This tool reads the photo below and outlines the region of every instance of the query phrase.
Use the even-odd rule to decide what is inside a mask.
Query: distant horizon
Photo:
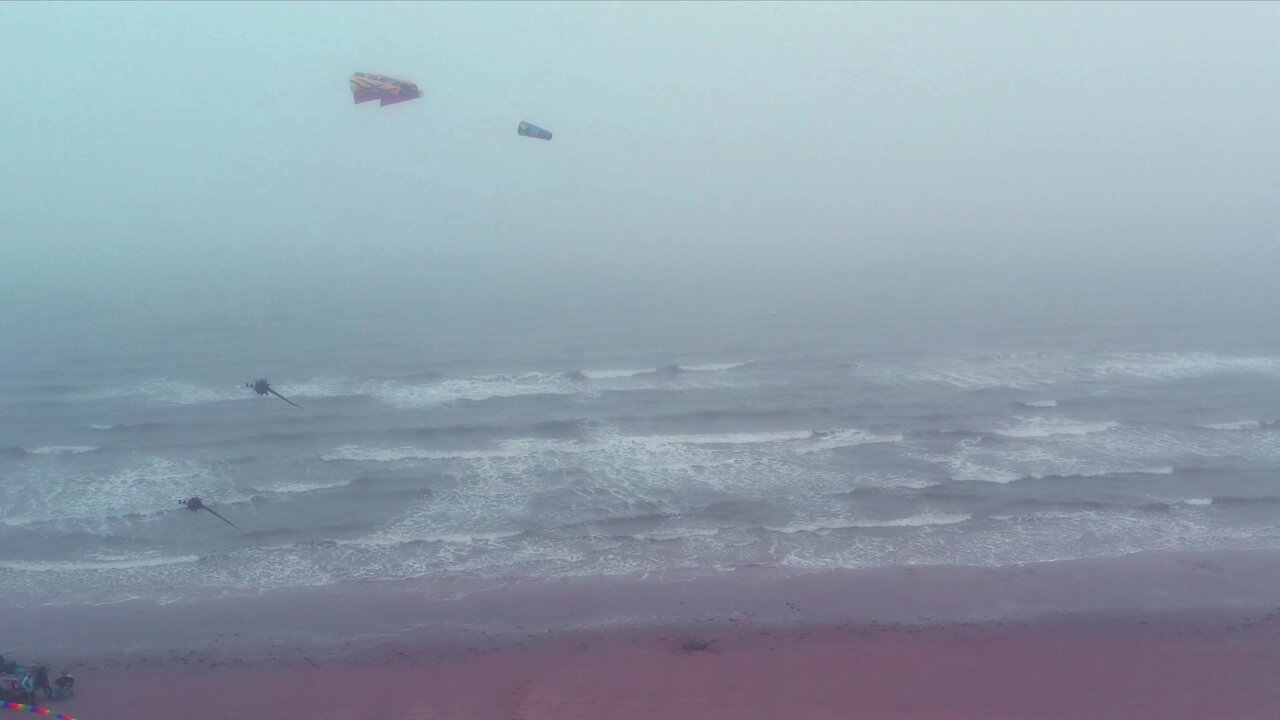
[[[901,325],[960,323],[958,307],[996,326],[1020,313],[1034,318],[1117,317],[1249,336],[1280,308],[1272,277],[1280,261],[1279,102],[1264,89],[1280,86],[1280,6],[1273,4],[992,5],[904,4],[74,4],[6,3],[0,10],[0,61],[38,70],[9,77],[11,100],[1,117],[0,303],[38,328],[65,312],[173,322],[270,309],[300,319],[316,309],[449,308],[474,318],[538,310],[567,317],[604,309],[623,318],[651,312],[733,316],[732,310],[901,314]],[[389,107],[352,104],[346,78],[353,71],[387,72],[419,83],[423,98]],[[522,118],[555,132],[551,143],[516,136]]]

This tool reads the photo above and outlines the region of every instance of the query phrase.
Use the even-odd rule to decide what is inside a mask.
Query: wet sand
[[[353,718],[435,719],[764,718],[964,719],[1277,718],[1280,711],[1280,553],[1236,553],[1154,556],[1003,568],[893,568],[860,572],[785,574],[764,571],[708,577],[510,581],[495,585],[453,581],[452,588],[367,586],[187,601],[159,606],[136,603],[15,610],[30,621],[62,620],[81,629],[84,648],[129,630],[169,644],[78,656],[78,697],[51,707],[84,719]],[[208,642],[174,633],[175,616],[214,636]],[[0,636],[18,628],[11,613],[0,624]],[[302,633],[307,623],[330,632]]]
[[[577,632],[520,642],[477,643],[444,650],[424,644],[389,646],[352,657],[306,658],[280,663],[183,667],[174,662],[101,665],[81,671],[82,694],[55,709],[89,720],[96,718],[333,718],[587,720],[606,718],[840,718],[942,720],[1009,718],[1115,719],[1124,718],[1276,718],[1280,701],[1280,621],[1276,615],[1192,611],[1158,615],[1089,613],[1017,623],[758,627],[750,623],[590,633]]]

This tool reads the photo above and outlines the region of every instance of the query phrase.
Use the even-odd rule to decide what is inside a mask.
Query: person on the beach
[[[37,702],[36,695],[36,684],[33,669],[27,669],[25,673],[22,677],[19,683],[19,687],[26,696],[29,704],[34,706]]]
[[[54,692],[54,699],[61,700],[74,696],[74,677],[70,674],[68,669],[64,669],[61,674],[54,682],[55,687]]]
[[[34,684],[33,697],[35,691],[43,690],[45,694],[46,699],[52,699],[54,695],[53,687],[50,684],[48,667],[43,665],[32,667],[34,678]]]

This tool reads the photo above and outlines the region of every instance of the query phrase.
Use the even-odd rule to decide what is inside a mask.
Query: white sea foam
[[[1128,353],[1111,356],[1093,365],[1089,370],[1100,375],[1121,375],[1139,378],[1163,380],[1180,379],[1224,372],[1245,373],[1265,373],[1272,374],[1280,372],[1280,358],[1264,357],[1221,356],[1211,353]]]
[[[964,458],[956,458],[948,463],[951,478],[958,481],[977,482],[990,482],[1000,484],[1006,484],[1023,479],[1026,475],[1012,470],[995,468],[980,464]]]
[[[890,382],[910,381],[940,383],[967,390],[1001,388],[1032,389],[1066,382],[1132,378],[1154,380],[1177,380],[1224,373],[1249,373],[1280,374],[1280,357],[1221,356],[1210,353],[1097,353],[1070,354],[1024,353],[992,353],[980,356],[964,358],[941,358],[904,366],[886,366],[860,369],[860,374],[869,377],[881,377]]]
[[[437,405],[447,405],[461,401],[478,401],[534,395],[558,395],[579,393],[583,391],[581,386],[562,374],[525,373],[516,375],[494,375],[419,384],[409,384],[387,381],[369,384],[366,389],[370,395],[389,404],[401,407],[425,407]]]
[[[811,439],[814,435],[813,431],[804,430],[802,431],[786,431],[743,433],[668,435],[647,436],[635,438],[641,442],[699,445],[742,445],[786,442]]]
[[[659,452],[670,454],[669,449],[684,446],[747,446],[775,444],[797,453],[818,453],[840,448],[867,444],[901,442],[902,435],[877,435],[853,428],[818,432],[806,430],[710,434],[690,434],[630,436],[604,431],[591,440],[562,440],[535,438],[520,438],[503,441],[495,447],[471,449],[431,449],[409,446],[349,445],[340,446],[320,456],[323,461],[341,461],[391,463],[411,461],[481,461],[523,459],[533,462],[549,453],[577,455],[599,455],[602,459],[624,453],[631,455]],[[709,455],[701,462],[706,465],[715,465],[714,455]]]
[[[0,561],[0,569],[17,570],[31,572],[76,572],[141,568],[150,568],[196,562],[200,557],[192,555],[165,557],[143,556],[132,558],[107,559],[86,561],[30,561],[8,560]]]
[[[911,475],[889,474],[885,475],[872,475],[859,478],[859,485],[866,487],[913,489],[923,489],[940,485],[942,481]]]
[[[822,452],[841,448],[876,443],[902,442],[902,435],[877,435],[857,429],[848,428],[825,431],[797,430],[710,434],[663,435],[636,437],[638,441],[649,443],[666,443],[696,445],[744,445],[788,443],[795,451],[805,453]]]
[[[608,370],[584,370],[579,373],[583,378],[592,380],[622,379],[657,373],[657,368],[649,368],[647,369],[630,369]]]
[[[1117,422],[1113,421],[1099,422],[1083,422],[1062,418],[1033,417],[1021,419],[1021,423],[1015,426],[994,429],[995,434],[1015,438],[1046,438],[1058,435],[1085,435],[1107,431],[1118,426]]]
[[[313,380],[284,383],[273,383],[273,387],[286,397],[319,399],[323,398],[344,397],[358,394],[359,388],[351,383],[340,380],[328,378],[318,378]]]
[[[620,515],[687,512],[677,499],[692,494],[751,499],[802,487],[810,494],[834,493],[848,490],[848,476],[824,468],[795,453],[814,437],[810,431],[709,435],[630,436],[609,430],[596,430],[590,439],[576,440],[529,439],[502,443],[496,448],[462,453],[420,449],[351,447],[337,449],[329,457],[428,460],[442,459],[460,464],[452,470],[464,485],[413,503],[371,536],[371,540],[388,544],[436,536],[474,526],[528,527],[530,508],[536,508],[537,523],[574,524],[588,518],[608,519]]]
[[[850,428],[813,433],[809,443],[797,448],[799,452],[808,453],[826,452],[840,448],[882,443],[901,443],[904,437],[900,434],[888,435],[879,435],[856,429]]]
[[[446,545],[446,552],[465,551],[483,549],[474,546],[490,546],[518,538],[525,534],[521,531],[507,530],[481,531],[477,530],[462,530],[455,532],[442,531],[437,527],[425,527],[407,523],[402,523],[381,529],[361,538],[337,541],[336,545],[367,550],[380,550],[421,543]]]
[[[681,365],[677,366],[679,370],[687,372],[719,372],[737,369],[750,365],[749,360],[744,362],[722,363],[714,363],[694,365]]]
[[[1123,430],[1112,433],[1059,435],[1048,439],[1038,438],[1016,443],[984,442],[979,438],[968,438],[956,444],[952,452],[941,454],[916,454],[920,459],[945,465],[953,480],[1007,483],[1023,479],[1040,479],[1048,477],[1091,477],[1132,474],[1165,475],[1174,473],[1174,466],[1160,464],[1188,448],[1170,444],[1167,439],[1157,439]]]
[[[414,543],[438,543],[454,545],[490,544],[517,537],[524,533],[517,531],[504,531],[476,532],[468,532],[428,534],[384,532],[375,534],[367,538],[352,540],[341,540],[336,544],[368,548],[383,548]]]
[[[699,538],[713,537],[722,532],[720,528],[678,528],[666,530],[658,530],[649,532],[639,533],[633,536],[637,539],[658,542],[683,540]]]
[[[234,385],[222,386],[211,386],[182,381],[163,379],[155,379],[109,388],[91,391],[72,396],[76,401],[96,401],[137,398],[150,402],[186,405],[207,403],[244,398],[243,388]]]
[[[35,467],[0,484],[0,505],[6,509],[0,523],[13,526],[41,522],[88,522],[96,526],[110,519],[170,509],[176,494],[200,492],[207,500],[221,502],[241,500],[247,498],[213,467],[199,462],[164,458],[150,458],[131,465],[108,471],[96,470]]]
[[[1199,426],[1201,428],[1214,430],[1225,431],[1254,430],[1261,428],[1261,423],[1256,420],[1241,420],[1243,421],[1216,423],[1211,423]]]
[[[859,527],[917,527],[939,525],[951,525],[966,522],[972,519],[972,515],[960,513],[923,513],[918,515],[898,519],[872,522],[868,521],[861,523]]]
[[[769,531],[785,534],[807,533],[824,534],[840,530],[903,527],[921,527],[939,525],[951,525],[966,522],[972,519],[972,514],[956,513],[936,513],[927,512],[907,517],[887,520],[854,519],[835,521],[822,521],[794,523],[776,527],[766,527]]]
[[[562,450],[571,449],[571,445],[564,441],[533,439],[507,440],[495,448],[460,450],[431,450],[407,446],[393,447],[354,445],[341,446],[321,456],[323,461],[346,461],[390,463],[417,460],[483,460],[519,457],[523,455],[532,455],[556,447]]]
[[[1161,466],[1157,467],[1123,468],[1083,470],[1069,473],[1029,473],[1025,477],[1032,479],[1043,479],[1047,477],[1077,477],[1081,478],[1102,477],[1114,475],[1172,475],[1176,470],[1171,466]]]
[[[292,480],[280,482],[262,482],[254,489],[256,492],[284,494],[303,493],[348,486],[353,482],[350,478],[337,478],[328,480]]]
[[[1057,407],[1058,403],[1056,400],[1049,399],[1051,400],[1040,400],[1030,401],[1023,403],[1026,407],[1045,408],[1052,408]]]
[[[477,532],[446,534],[422,538],[427,542],[437,542],[457,544],[491,543],[519,536],[524,533],[516,531],[494,531],[492,532]]]
[[[53,455],[80,454],[99,450],[100,448],[96,446],[45,446],[27,450],[28,453],[34,455]]]

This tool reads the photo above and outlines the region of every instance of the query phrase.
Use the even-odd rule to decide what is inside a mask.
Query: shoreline
[[[878,621],[924,623],[937,620],[978,622],[1023,619],[1046,613],[1119,609],[1268,608],[1280,604],[1280,550],[1136,553],[1114,558],[1042,562],[1000,567],[944,566],[895,566],[847,570],[800,570],[754,567],[704,572],[678,570],[637,576],[595,576],[548,578],[436,578],[243,591],[220,590],[188,594],[177,600],[128,599],[111,602],[32,605],[0,598],[0,633],[4,650],[17,656],[47,655],[82,660],[102,655],[142,657],[165,653],[173,646],[231,652],[245,656],[279,655],[281,647],[306,647],[309,651],[346,650],[394,639],[450,643],[475,630],[498,637],[599,627],[673,626],[706,619],[747,620],[785,625],[801,621],[811,624]]]
[[[1280,550],[1198,553],[1162,553],[995,568],[931,566],[800,572],[753,568],[711,574],[676,572],[640,577],[476,580],[459,578],[294,589],[157,603],[144,601],[2,609],[0,622],[6,655],[74,669],[78,697],[49,707],[81,719],[273,717],[518,720],[593,718],[862,718],[915,720],[1173,718],[1274,719],[1280,693]]]

